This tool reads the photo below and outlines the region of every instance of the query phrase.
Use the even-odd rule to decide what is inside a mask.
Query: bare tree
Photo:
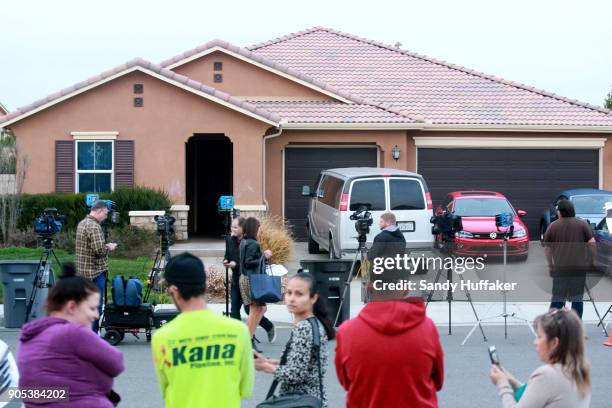
[[[22,198],[21,194],[23,185],[29,165],[29,157],[24,154],[19,154],[19,150],[13,135],[5,132],[2,136],[0,143],[2,147],[0,154],[0,172],[2,176],[9,175],[14,176],[11,185],[5,186],[8,190],[0,194],[0,231],[2,235],[2,242],[5,247],[10,243],[10,237],[16,232],[18,223],[22,208]]]

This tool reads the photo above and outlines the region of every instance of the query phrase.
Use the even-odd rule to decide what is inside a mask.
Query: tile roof
[[[424,118],[429,122],[437,124],[522,125],[591,126],[612,126],[612,112],[600,107],[573,100],[525,85],[513,82],[380,43],[323,27],[316,27],[311,29],[292,34],[248,47],[253,53],[300,72],[315,80],[323,82],[354,95],[401,110],[406,114]]]
[[[214,98],[220,99],[234,108],[246,110],[246,111],[275,123],[280,122],[281,118],[277,115],[240,98],[230,95],[227,93],[201,83],[145,60],[141,58],[136,58],[126,63],[118,66],[86,80],[75,84],[60,91],[38,100],[29,105],[17,109],[5,116],[0,117],[0,125],[20,116],[31,112],[47,104],[52,103],[68,95],[101,82],[113,76],[129,70],[134,67],[138,67],[149,70],[166,78],[177,82],[196,91],[204,93]]]
[[[419,121],[379,107],[365,104],[346,104],[341,102],[331,101],[262,101],[258,100],[249,102],[270,112],[274,112],[283,118],[283,122],[290,123],[343,123],[347,124],[358,123],[369,123],[373,124],[378,123],[419,123]]]

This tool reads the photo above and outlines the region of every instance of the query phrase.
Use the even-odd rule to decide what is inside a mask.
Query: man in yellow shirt
[[[250,338],[247,327],[240,321],[219,315],[207,309],[207,305],[204,296],[206,285],[206,275],[201,260],[193,255],[185,253],[172,258],[167,264],[164,276],[168,287],[168,293],[181,314],[155,332],[152,339],[152,351],[155,368],[166,407],[197,408],[240,407],[240,400],[248,398],[252,395],[254,376],[254,364]]]

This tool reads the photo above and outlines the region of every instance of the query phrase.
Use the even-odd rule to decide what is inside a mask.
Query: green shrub
[[[158,245],[157,233],[132,226],[113,228],[109,229],[108,242],[113,242],[117,243],[117,247],[111,256],[121,258],[127,258],[148,257],[154,255]]]
[[[45,208],[53,207],[66,216],[65,225],[65,230],[74,232],[78,223],[89,212],[85,202],[86,193],[47,193],[45,194],[23,195],[23,205],[18,224],[18,229],[25,230],[31,227],[35,217],[39,216]],[[144,210],[169,210],[171,202],[166,192],[162,190],[144,187],[137,187],[133,188],[120,188],[110,193],[100,193],[100,199],[109,199],[115,202],[121,217],[119,227],[129,226],[129,211]]]
[[[172,204],[166,192],[162,190],[144,187],[137,187],[133,188],[120,188],[107,195],[103,195],[100,197],[110,199],[115,202],[121,217],[121,226],[129,225],[129,211],[169,210]]]

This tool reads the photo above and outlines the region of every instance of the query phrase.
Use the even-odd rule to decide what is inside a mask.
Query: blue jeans
[[[99,315],[101,316],[106,299],[106,289],[107,271],[103,272],[95,278],[93,280],[100,292],[100,302],[98,308]],[[92,328],[94,332],[98,333],[99,327],[99,319],[93,322]]]

